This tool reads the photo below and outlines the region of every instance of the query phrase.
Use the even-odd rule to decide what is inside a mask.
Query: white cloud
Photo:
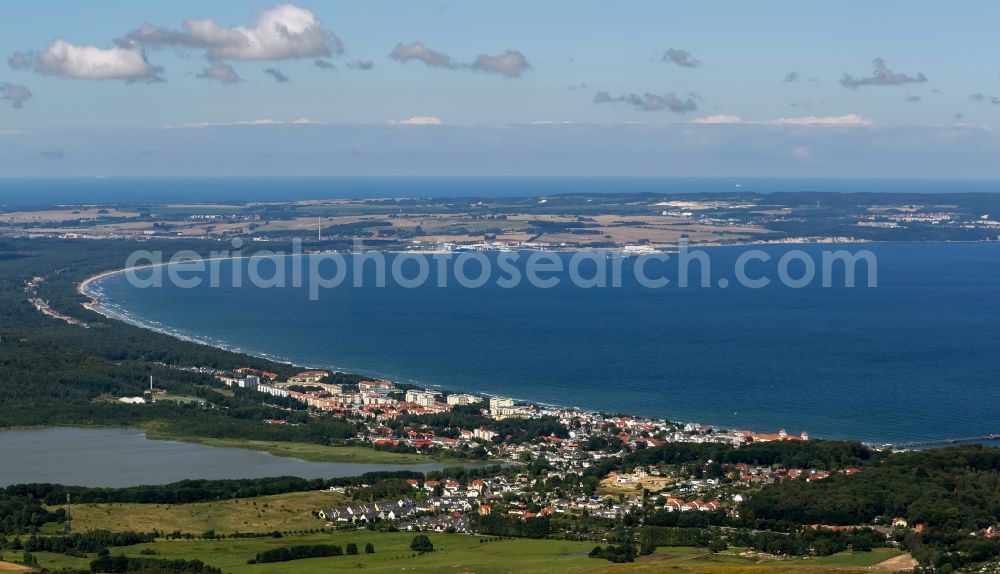
[[[808,116],[788,118],[781,118],[756,123],[768,125],[812,126],[872,126],[875,122],[870,119],[857,114],[847,114],[839,116]]]
[[[185,34],[174,34],[166,38],[166,42],[207,48],[210,59],[259,60],[276,60],[307,57],[321,57],[343,52],[342,41],[334,34],[325,29],[312,11],[290,4],[283,4],[262,13],[253,27],[240,26],[224,27],[210,19],[191,19],[184,22]],[[141,42],[141,35],[134,34],[132,38]]]
[[[33,68],[35,55],[29,52],[16,52],[7,59],[8,65],[13,69],[29,69]]]
[[[700,65],[700,61],[693,58],[690,52],[671,47],[660,58],[661,61],[670,62],[682,67],[693,68]]]
[[[740,116],[720,114],[695,119],[691,123],[706,124],[738,124],[784,126],[859,126],[866,127],[876,124],[873,120],[857,114],[847,114],[839,116],[808,116],[772,119],[768,120],[744,121]]]
[[[0,100],[8,101],[14,109],[22,109],[25,101],[32,97],[32,92],[26,86],[4,82],[0,82]]]
[[[228,122],[192,122],[180,124],[167,124],[162,126],[163,129],[200,129],[220,127],[249,126],[271,126],[294,125],[321,125],[321,122],[316,122],[308,118],[302,117],[290,121],[282,120],[277,120],[268,118],[249,120],[239,120]]]
[[[516,50],[508,50],[502,54],[495,56],[487,54],[480,54],[472,64],[454,62],[448,54],[430,49],[424,43],[417,41],[408,44],[398,43],[389,54],[389,58],[404,63],[414,60],[422,62],[428,66],[456,70],[460,69],[480,71],[499,74],[509,77],[518,77],[531,67],[523,53]]]
[[[457,67],[452,62],[450,56],[444,53],[433,50],[429,48],[421,42],[417,41],[409,44],[397,43],[393,50],[389,53],[389,58],[405,63],[412,60],[420,61],[429,66],[433,67],[452,68]]]
[[[120,46],[105,49],[88,45],[75,45],[60,38],[52,42],[46,51],[36,56],[34,62],[35,71],[44,74],[66,78],[99,80],[104,79],[116,79],[130,81],[157,79],[163,68],[150,65],[146,58],[143,49],[139,46],[124,47]]]
[[[713,115],[695,119],[692,123],[709,124],[733,124],[742,122],[741,116],[720,114],[718,115]]]
[[[398,121],[392,120],[386,122],[390,125],[426,126],[429,125],[443,125],[444,122],[439,118],[434,116],[417,116]]]
[[[477,56],[476,60],[472,65],[473,69],[487,72],[496,73],[509,77],[519,77],[522,73],[531,67],[526,58],[520,51],[513,50],[509,50],[502,54],[497,56],[491,56],[487,54],[481,54]]]
[[[197,77],[203,79],[207,79],[216,80],[225,84],[233,84],[241,81],[240,77],[233,67],[222,62],[212,62],[209,67],[205,68]]]
[[[852,88],[856,88],[864,86],[892,86],[913,83],[923,83],[928,81],[926,77],[923,73],[918,73],[915,77],[907,74],[895,72],[889,69],[882,58],[876,58],[873,62],[873,71],[871,76],[865,77],[854,77],[849,74],[844,74],[840,82],[845,87]]]
[[[696,99],[701,99],[695,94],[689,94],[685,100],[684,96],[679,97],[672,92],[661,95],[647,92],[641,95],[634,93],[614,97],[610,93],[601,91],[596,93],[593,102],[599,104],[621,102],[629,104],[645,111],[654,111],[667,110],[677,113],[684,113],[697,110],[698,106]]]

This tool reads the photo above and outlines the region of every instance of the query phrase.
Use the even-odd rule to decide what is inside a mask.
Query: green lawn
[[[265,538],[210,541],[164,541],[112,550],[112,554],[123,554],[139,557],[141,549],[152,548],[158,552],[157,558],[200,559],[229,573],[273,573],[302,574],[337,571],[350,568],[376,573],[389,573],[434,574],[443,572],[492,574],[511,573],[538,574],[556,574],[578,572],[589,567],[601,566],[603,562],[585,557],[593,544],[545,540],[506,540],[480,544],[480,537],[455,534],[428,534],[436,549],[433,553],[416,556],[408,549],[414,533],[380,533],[363,530],[322,535],[291,536],[279,539]],[[376,553],[301,560],[279,563],[248,565],[247,561],[263,550],[299,544],[332,543],[346,547],[348,542],[355,542],[363,552],[364,545],[370,541],[375,547]],[[41,566],[51,568],[80,567],[89,561],[41,552],[38,556]]]
[[[901,552],[897,550],[889,548],[878,548],[868,552],[843,552],[825,557],[821,557],[813,559],[813,563],[820,564],[838,566],[859,566],[864,567],[873,565],[901,554]]]
[[[151,548],[158,553],[156,557],[168,559],[200,559],[231,574],[269,573],[282,574],[307,574],[355,569],[378,574],[398,573],[417,574],[459,573],[468,574],[566,574],[584,572],[591,574],[628,574],[654,572],[670,572],[678,574],[733,574],[744,573],[777,574],[843,574],[866,571],[869,566],[900,554],[895,550],[879,549],[870,553],[845,553],[823,558],[777,560],[764,558],[739,556],[736,551],[716,554],[697,548],[664,548],[631,564],[615,564],[586,556],[594,543],[519,539],[480,543],[480,537],[457,534],[428,534],[436,549],[432,554],[416,555],[408,549],[414,533],[384,533],[362,530],[357,531],[284,537],[210,541],[158,541],[153,543],[112,550],[112,554],[122,554],[139,557],[142,549]],[[375,546],[376,553],[250,565],[247,561],[263,550],[300,544],[332,543],[344,546],[353,541],[361,550],[368,541]],[[41,565],[48,568],[85,567],[91,558],[79,559],[41,552],[38,556]]]
[[[46,552],[38,552],[34,554],[41,567],[53,570],[70,569],[89,571],[89,562],[97,556],[92,555],[87,558],[75,558],[61,554]],[[22,553],[19,552],[9,557],[15,557],[20,561]]]

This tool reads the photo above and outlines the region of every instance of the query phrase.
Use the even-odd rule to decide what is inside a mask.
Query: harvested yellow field
[[[340,494],[324,491],[311,491],[235,500],[173,505],[163,504],[75,504],[71,506],[74,530],[82,531],[94,529],[172,532],[176,531],[199,534],[209,530],[222,534],[242,532],[298,531],[323,527],[324,523],[312,515],[312,511],[348,503],[346,498]]]

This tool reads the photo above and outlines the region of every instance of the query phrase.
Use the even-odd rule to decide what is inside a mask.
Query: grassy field
[[[616,574],[666,572],[681,574],[794,574],[844,574],[871,571],[873,565],[898,555],[897,551],[882,549],[869,553],[845,553],[823,558],[777,560],[739,556],[736,552],[713,555],[701,548],[667,548],[628,564],[614,564],[585,556],[594,544],[553,540],[506,540],[481,543],[479,537],[455,534],[429,534],[436,552],[416,556],[408,549],[413,533],[381,533],[361,530],[333,534],[211,541],[163,541],[115,550],[111,553],[139,556],[143,549],[154,549],[159,558],[200,559],[231,574],[271,573],[282,574],[306,574],[353,569],[380,574],[405,572],[409,574],[433,574],[445,572],[468,574],[567,574],[585,572],[589,574]],[[263,550],[299,544],[332,543],[344,546],[352,541],[362,548],[369,542],[375,546],[375,554],[308,559],[279,563],[251,565],[246,562]],[[37,557],[44,568],[85,567],[89,560],[41,552]]]
[[[506,573],[553,574],[577,572],[600,565],[599,561],[585,557],[592,544],[556,541],[508,540],[481,544],[478,537],[462,535],[429,534],[436,551],[432,553],[418,556],[408,549],[413,533],[379,533],[364,530],[326,535],[293,536],[279,539],[263,538],[214,541],[163,541],[121,549],[128,556],[141,556],[140,551],[145,548],[154,548],[160,558],[200,559],[231,574],[268,573],[306,574],[353,569],[376,573],[405,572],[412,574],[451,572],[494,574]],[[370,541],[375,547],[375,554],[311,559],[269,564],[249,565],[247,561],[263,550],[298,544],[333,543],[343,546],[353,541],[361,548]],[[40,552],[37,556],[41,566],[55,569],[63,567],[83,567],[89,560]]]
[[[241,448],[266,451],[274,455],[292,457],[313,462],[337,462],[383,464],[404,464],[442,462],[464,462],[457,459],[414,454],[385,452],[362,446],[329,446],[316,444],[275,441],[263,441],[236,439],[222,439],[180,436],[165,433],[155,428],[148,428],[147,438],[162,440],[173,440],[217,447]]]
[[[115,531],[130,530],[144,532],[156,530],[167,533],[177,530],[186,533],[200,534],[209,530],[222,534],[242,532],[298,531],[323,527],[326,523],[312,516],[312,511],[350,503],[343,495],[326,491],[311,491],[235,500],[173,505],[161,504],[76,504],[71,507],[74,530],[81,531],[103,529]]]
[[[887,549],[879,549],[866,553],[846,552],[823,558],[792,558],[781,560],[743,555],[737,550],[713,555],[703,548],[660,548],[650,556],[642,557],[632,564],[608,564],[588,570],[588,574],[602,574],[667,572],[679,574],[841,574],[872,571],[874,565],[899,555],[898,551]]]

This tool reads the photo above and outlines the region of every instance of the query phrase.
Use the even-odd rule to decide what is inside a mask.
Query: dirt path
[[[894,572],[900,572],[909,571],[916,567],[918,563],[910,554],[905,553],[883,561],[872,566],[872,570]]]
[[[22,565],[9,562],[0,561],[0,572],[33,572],[33,569]]]

